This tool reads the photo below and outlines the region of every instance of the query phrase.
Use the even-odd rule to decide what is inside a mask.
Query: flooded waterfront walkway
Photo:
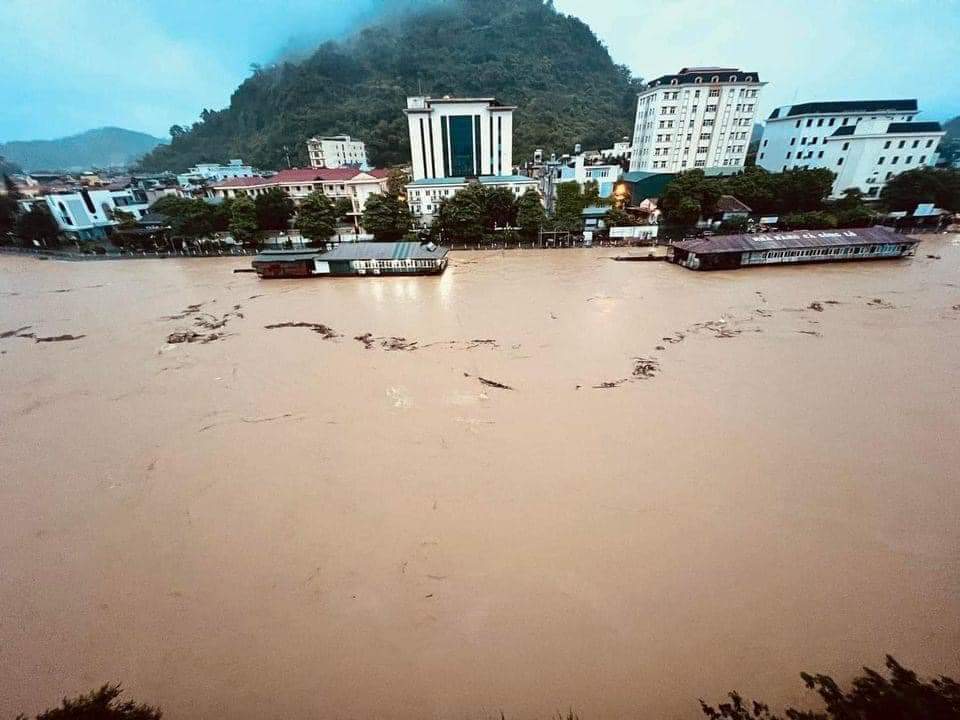
[[[843,679],[890,653],[922,674],[960,672],[960,442],[960,249],[949,236],[926,237],[915,259],[695,274],[664,263],[613,262],[617,249],[454,253],[444,276],[273,281],[231,272],[250,259],[69,263],[0,256],[0,717],[33,712],[108,681],[123,681],[132,697],[161,705],[167,718],[382,717],[546,717],[572,706],[584,718],[699,717],[697,702],[736,688],[778,704],[803,702],[799,670],[823,671]]]

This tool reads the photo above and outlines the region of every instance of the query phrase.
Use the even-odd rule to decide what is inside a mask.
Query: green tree
[[[520,228],[522,233],[528,240],[537,236],[540,230],[546,224],[546,214],[539,193],[532,189],[528,189],[519,199],[518,203],[516,223]]]
[[[35,720],[162,720],[162,711],[158,708],[128,700],[121,701],[122,688],[119,684],[103,685],[100,689],[74,698],[64,698],[61,706],[47,710],[35,716]],[[16,720],[28,720],[27,716],[20,714]]]
[[[442,199],[437,206],[431,229],[432,233],[447,242],[477,243],[482,241],[486,227],[486,216],[483,193],[479,188],[467,187],[457,192],[451,197]]]
[[[933,203],[938,207],[954,212],[960,211],[960,170],[955,169],[925,167],[900,173],[889,180],[880,195],[882,201],[890,210],[914,210],[918,204]]]
[[[848,188],[841,193],[842,197],[834,205],[835,210],[848,211],[863,207],[864,203],[864,193],[858,188]]]
[[[171,228],[171,233],[173,237],[185,238],[195,240],[209,235],[215,231],[218,212],[214,206],[200,199],[191,199],[174,196],[164,196],[156,201],[150,208],[151,212],[161,213],[167,217]]]
[[[401,239],[411,226],[411,219],[408,206],[405,201],[394,195],[388,194],[383,195],[374,193],[368,196],[362,215],[362,224],[366,232],[373,234],[376,240],[385,241],[392,241]]]
[[[345,223],[351,221],[351,214],[353,210],[353,204],[350,198],[341,197],[336,199],[334,203],[334,212],[337,222]]]
[[[120,228],[125,229],[131,229],[137,227],[137,220],[133,213],[117,209],[112,211],[113,219],[118,223]]]
[[[51,214],[45,203],[38,202],[31,207],[30,211],[19,216],[15,232],[25,245],[38,242],[42,245],[57,244],[59,235],[59,226]]]
[[[750,207],[754,213],[763,214],[777,213],[779,209],[777,191],[778,176],[756,166],[745,167],[742,173],[725,178],[723,182],[723,192],[733,196],[740,200]]]
[[[297,212],[296,225],[300,230],[303,236],[311,240],[311,244],[317,244],[325,241],[334,234],[337,217],[336,205],[322,192],[314,191],[303,200]]]
[[[256,207],[254,201],[246,196],[239,196],[231,203],[228,229],[235,240],[246,246],[252,243],[256,239],[258,228]]]
[[[659,201],[659,207],[667,223],[676,226],[686,228],[694,226],[700,218],[713,213],[720,196],[724,189],[718,180],[706,177],[702,170],[696,169],[678,175],[666,187]]]
[[[824,211],[811,211],[813,212],[795,213],[790,213],[781,217],[781,223],[788,228],[799,229],[831,229],[837,227],[838,222],[837,218],[834,214]]]
[[[902,666],[889,654],[885,660],[889,678],[869,668],[863,668],[863,674],[853,679],[850,689],[844,690],[830,675],[801,673],[801,677],[807,689],[815,691],[824,705],[822,712],[787,708],[783,717],[773,713],[768,704],[757,701],[745,701],[738,692],[728,693],[729,702],[722,703],[715,707],[700,701],[703,714],[711,720],[780,720],[784,717],[789,720],[937,720],[956,720],[960,715],[960,683],[944,675],[927,681],[922,680],[912,671]]]
[[[578,183],[574,182],[563,182],[555,186],[554,222],[557,229],[573,232],[581,231],[583,222],[581,214],[583,209],[587,206],[586,199]]]
[[[411,176],[399,167],[390,168],[387,181],[386,194],[399,198],[405,196],[406,191],[406,187],[411,181]]]
[[[485,188],[481,187],[485,212],[487,229],[492,231],[496,227],[513,227],[517,221],[518,208],[514,193],[507,187]]]
[[[290,220],[294,213],[295,207],[292,199],[282,190],[278,187],[274,187],[259,195],[255,199],[257,221],[259,229],[265,231],[285,231],[289,229]]]
[[[613,205],[607,212],[604,218],[605,223],[607,227],[616,227],[629,226],[634,224],[634,220],[632,216],[624,210]]]
[[[779,199],[778,211],[783,212],[808,212],[823,209],[826,198],[830,195],[836,175],[831,171],[824,168],[802,169],[791,170],[777,175],[775,191]]]

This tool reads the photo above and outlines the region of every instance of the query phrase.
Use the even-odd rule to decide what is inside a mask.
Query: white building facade
[[[771,172],[779,172],[801,168],[827,168],[836,174],[831,196],[838,199],[846,189],[856,188],[869,197],[878,197],[882,188],[890,178],[901,172],[936,164],[938,143],[945,134],[938,122],[917,122],[918,107],[915,99],[814,102],[776,108],[768,118],[757,156],[757,165]]]
[[[757,110],[760,92],[765,83],[760,82],[757,72],[746,72],[735,68],[702,67],[681,69],[677,74],[662,76],[648,83],[645,89],[639,93],[630,163],[630,171],[680,172],[694,168],[743,167]]]
[[[207,197],[214,202],[221,202],[225,199],[245,196],[254,199],[274,188],[281,189],[298,205],[313,192],[320,192],[335,202],[340,199],[348,199],[352,205],[349,214],[356,228],[361,226],[361,217],[367,200],[371,194],[385,194],[388,183],[388,171],[381,169],[363,171],[348,167],[340,168],[297,169],[283,170],[269,178],[259,177],[239,178],[213,183],[207,190]]]
[[[242,159],[232,159],[225,165],[214,163],[201,163],[191,168],[187,172],[177,176],[178,183],[183,187],[234,178],[251,177],[258,173],[250,166],[243,163]]]
[[[115,215],[117,211],[125,212],[138,219],[147,214],[149,205],[145,192],[139,189],[117,190],[84,188],[77,191],[50,194],[23,201],[21,206],[27,211],[35,204],[44,202],[57,224],[61,233],[76,241],[102,241],[107,239],[112,228],[120,224]]]
[[[310,166],[314,168],[340,168],[346,166],[353,166],[363,169],[369,169],[365,145],[363,141],[352,138],[348,135],[340,135],[336,136],[312,137],[307,142]]]
[[[424,226],[430,224],[441,200],[451,197],[473,181],[487,187],[505,187],[518,197],[529,189],[537,190],[537,182],[529,177],[514,174],[512,159],[512,121],[514,106],[504,105],[492,97],[472,98],[436,98],[417,96],[408,98],[404,111],[407,116],[411,153],[411,170],[414,180],[406,188],[408,205],[416,221]]]

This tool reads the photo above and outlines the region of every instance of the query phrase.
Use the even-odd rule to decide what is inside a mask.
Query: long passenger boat
[[[262,252],[253,258],[252,267],[261,278],[273,278],[384,275],[417,275],[440,274],[446,269],[448,262],[448,248],[429,243],[409,242],[344,242],[327,251],[293,250],[274,250]]]
[[[672,241],[668,261],[694,270],[730,269],[753,266],[801,263],[835,262],[898,258],[914,255],[919,240],[897,233],[886,227],[875,227],[834,230],[804,230],[785,232],[725,235]]]

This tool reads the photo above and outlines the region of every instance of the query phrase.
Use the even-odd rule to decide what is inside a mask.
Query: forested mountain
[[[87,131],[76,135],[52,140],[17,141],[0,144],[0,155],[5,156],[8,161],[20,166],[27,172],[44,170],[51,171],[74,171],[94,168],[125,167],[135,162],[164,141],[147,134],[114,127],[105,127]]]
[[[305,140],[312,135],[347,133],[366,141],[371,162],[381,166],[409,160],[406,118],[402,112],[407,95],[495,96],[502,101],[519,106],[514,119],[514,159],[519,162],[539,147],[548,152],[570,151],[578,141],[588,148],[602,147],[632,133],[638,83],[626,67],[614,64],[605,48],[583,21],[557,13],[549,0],[447,0],[365,29],[347,41],[325,43],[304,62],[257,69],[233,94],[228,108],[220,111],[203,110],[200,121],[189,128],[172,127],[172,144],[159,147],[142,161],[142,168],[181,170],[199,161],[222,161],[237,156],[261,168],[286,167],[286,150],[295,166],[307,164]]]

